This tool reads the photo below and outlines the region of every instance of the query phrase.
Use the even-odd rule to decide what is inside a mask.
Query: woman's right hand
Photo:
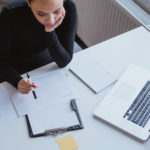
[[[28,79],[21,79],[18,84],[18,88],[19,92],[23,94],[27,94],[31,91],[32,87],[32,82]]]

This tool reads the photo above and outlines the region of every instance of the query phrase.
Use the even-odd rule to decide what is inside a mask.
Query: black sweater
[[[26,2],[18,2],[12,3],[7,6],[3,8],[2,12],[0,14],[0,81],[7,81],[17,88],[18,83],[22,78],[20,74],[31,70],[37,68],[50,62],[51,60],[55,62],[59,67],[63,67],[67,65],[71,61],[73,53],[73,46],[75,34],[76,20],[76,9],[74,3],[70,0],[64,1],[64,5],[66,12],[65,17],[61,25],[52,32],[45,32],[44,26],[37,21],[33,14],[31,10],[28,6]]]

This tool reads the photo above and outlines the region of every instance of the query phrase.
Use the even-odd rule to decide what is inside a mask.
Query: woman
[[[76,9],[74,3],[70,0],[62,1],[64,0],[28,0],[21,2],[14,2],[3,8],[2,12],[0,14],[0,69],[1,71],[0,80],[7,81],[17,88],[21,93],[26,94],[31,91],[32,85],[30,81],[21,77],[20,74],[24,73],[46,64],[52,61],[56,62],[59,67],[64,67],[71,61],[73,53],[73,46],[75,34],[76,20]]]

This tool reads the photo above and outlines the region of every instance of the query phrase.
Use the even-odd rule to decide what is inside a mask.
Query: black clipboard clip
[[[47,130],[46,130],[42,133],[37,134],[33,134],[32,127],[31,127],[29,119],[27,115],[26,114],[26,119],[29,133],[30,137],[38,137],[51,135],[55,136],[61,133],[68,132],[66,131],[71,131],[75,130],[82,129],[84,128],[79,112],[78,108],[76,104],[76,100],[75,99],[71,99],[70,102],[72,110],[74,111],[76,115],[79,122],[79,124],[77,125],[72,126],[64,128],[62,127],[63,128],[58,128]]]

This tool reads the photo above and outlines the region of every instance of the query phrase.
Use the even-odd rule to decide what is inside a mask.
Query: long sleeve
[[[0,71],[1,69],[0,79],[3,81],[7,81],[11,83],[11,84],[17,88],[17,85],[19,81],[21,78],[20,74],[13,68],[12,68],[10,64],[12,57],[11,59],[11,54],[13,39],[13,30],[12,30],[10,22],[11,22],[10,16],[8,16],[8,13],[6,8],[4,8],[0,14]]]
[[[7,81],[17,88],[18,83],[22,78],[19,73],[24,73],[39,67],[49,62],[50,57],[56,62],[59,67],[63,67],[67,65],[71,61],[73,54],[73,47],[75,35],[76,21],[76,8],[74,4],[71,0],[67,0],[63,3],[66,10],[66,14],[64,19],[61,25],[54,31],[49,33],[45,33],[44,27],[37,21],[33,14],[31,10],[28,6],[26,2],[22,2],[18,1],[4,8],[0,14],[0,68],[1,72],[0,77],[0,81]],[[47,50],[48,47],[49,53]],[[50,51],[50,56],[49,54]]]
[[[70,0],[68,0],[64,2],[64,6],[66,11],[66,15],[61,25],[54,31],[49,34],[49,42],[48,46],[52,59],[56,62],[59,67],[63,67],[67,65],[71,60],[73,55],[73,48],[75,36],[76,26],[77,17],[75,4]]]

